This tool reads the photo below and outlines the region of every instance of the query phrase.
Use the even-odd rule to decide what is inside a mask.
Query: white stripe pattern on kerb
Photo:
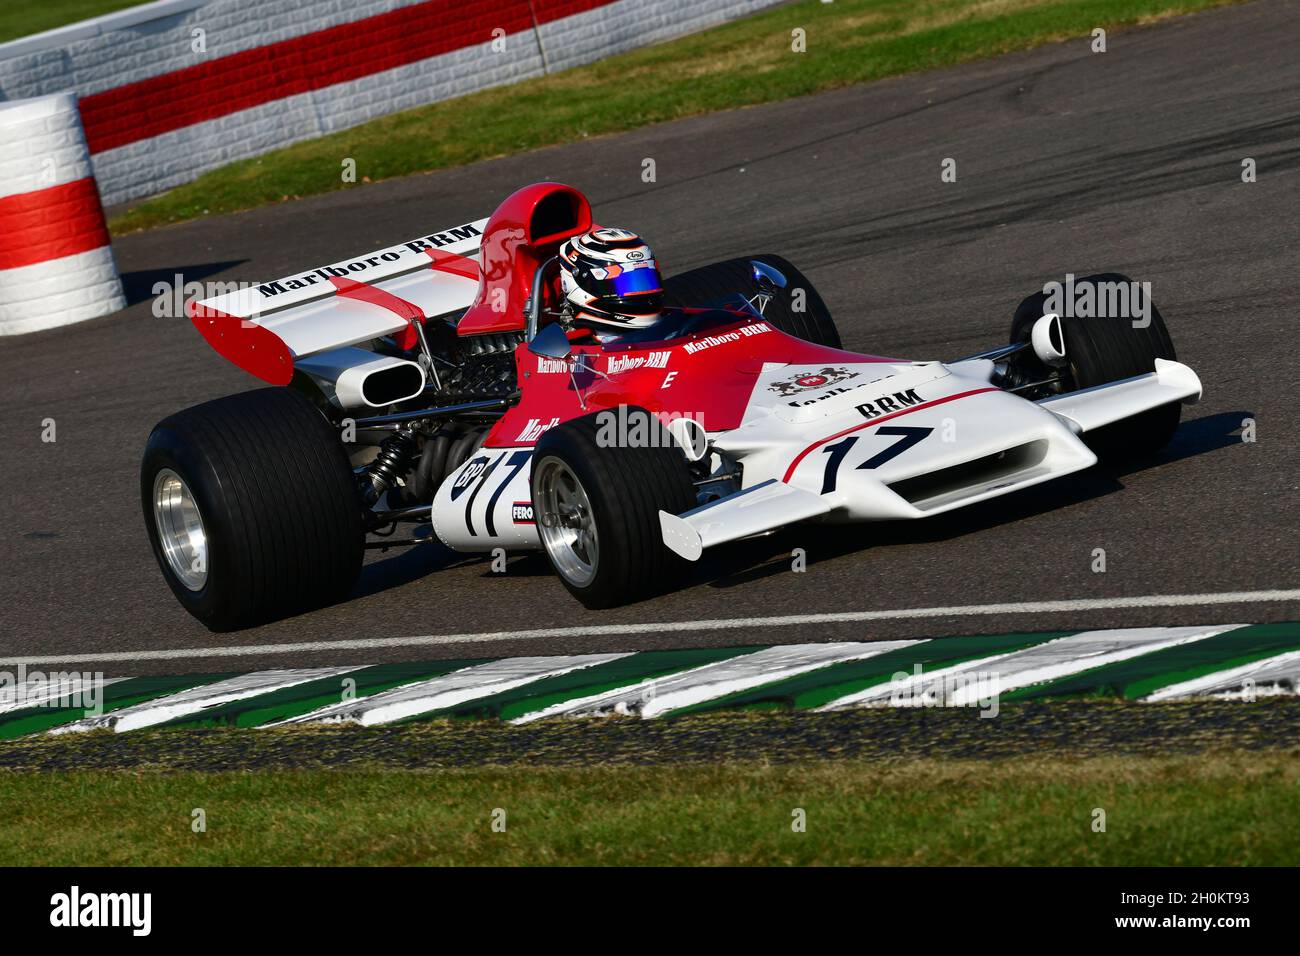
[[[274,670],[251,673],[200,686],[55,728],[50,733],[65,733],[107,728],[122,732],[158,725],[180,717],[199,715],[206,710],[332,676],[339,676],[358,670],[360,666],[345,667]]]
[[[1283,694],[1295,694],[1300,688],[1300,651],[1290,651],[1233,668],[1204,675],[1162,688],[1144,697],[1143,701],[1154,702],[1199,697],[1247,698],[1253,696],[1275,696]]]
[[[1214,626],[1093,630],[1055,639],[1016,651],[988,656],[866,688],[831,702],[818,709],[824,711],[860,706],[916,706],[922,703],[927,689],[951,677],[960,678],[943,701],[950,706],[971,705],[992,691],[999,694],[1061,678],[1170,647],[1204,639],[1244,625],[1220,625]],[[989,675],[987,680],[972,680],[976,672]]]
[[[541,680],[626,657],[629,652],[587,655],[507,658],[469,667],[427,680],[401,686],[366,697],[340,703],[265,726],[312,723],[354,723],[366,726],[379,725],[425,714],[514,689]]]
[[[883,642],[786,645],[772,647],[584,698],[563,702],[515,719],[514,723],[524,723],[552,716],[595,716],[611,714],[638,714],[644,718],[660,717],[671,712],[779,681],[838,663],[867,658],[918,643],[914,641],[881,641]]]
[[[63,676],[56,673],[46,675],[40,680],[28,680],[20,684],[11,684],[0,688],[0,714],[37,707],[59,706],[58,702],[67,699],[83,701],[88,697],[87,691],[95,686],[96,679],[79,676]],[[120,681],[125,678],[106,678],[99,682],[97,690]]]

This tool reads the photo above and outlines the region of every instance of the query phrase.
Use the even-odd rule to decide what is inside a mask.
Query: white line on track
[[[112,652],[88,652],[46,656],[0,657],[0,663],[16,665],[174,660],[227,657],[245,657],[313,652],[508,642],[535,639],[702,632],[930,618],[952,618],[1026,614],[1075,613],[1099,610],[1212,606],[1288,602],[1300,602],[1300,589],[1290,589],[1061,600],[885,610],[838,612],[795,615],[542,628],[520,630],[329,641]]]

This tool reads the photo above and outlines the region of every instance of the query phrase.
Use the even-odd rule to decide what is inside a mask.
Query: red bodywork
[[[693,416],[710,432],[738,427],[764,363],[832,364],[888,360],[818,346],[784,334],[755,317],[738,315],[736,321],[667,342],[621,345],[575,344],[571,360],[581,364],[571,379],[567,363],[535,356],[522,344],[515,352],[521,399],[492,430],[485,444],[491,447],[530,446],[549,426],[605,408],[634,404],[665,417]],[[556,183],[539,183],[520,189],[499,206],[484,231],[481,256],[483,274],[478,296],[457,327],[460,335],[517,330],[524,328],[524,309],[537,268],[555,254],[563,241],[593,227],[589,203],[576,189]],[[721,341],[700,347],[710,338]]]
[[[190,300],[185,306],[192,323],[212,348],[229,361],[270,384],[284,386],[291,382],[294,371],[294,361],[291,351],[282,339],[273,332],[258,324]]]
[[[533,279],[539,266],[557,253],[561,242],[592,228],[590,204],[584,195],[571,187],[556,183],[538,183],[520,189],[507,198],[491,216],[484,230],[480,253],[481,278],[477,298],[457,325],[458,335],[467,335],[519,331],[525,327],[524,306],[530,296]]]
[[[642,407],[666,419],[691,416],[710,432],[734,429],[740,425],[756,381],[765,364],[836,365],[894,360],[858,354],[818,345],[784,334],[756,316],[737,316],[737,320],[665,342],[639,343],[631,346],[588,344],[573,346],[574,374],[571,379],[566,362],[537,356],[522,345],[515,352],[521,399],[493,428],[485,444],[490,447],[531,446],[547,428],[599,410],[623,405]]]

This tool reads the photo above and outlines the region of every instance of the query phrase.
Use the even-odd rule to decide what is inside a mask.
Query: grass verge
[[[0,4],[0,43],[6,42],[142,4],[149,0],[41,0],[37,2],[18,0]]]
[[[1292,751],[1166,757],[1068,759],[1035,757],[990,761],[880,761],[577,768],[512,767],[425,771],[130,774],[122,772],[39,774],[0,772],[0,864],[117,865],[692,864],[1293,865],[1300,860],[1300,765]],[[194,809],[206,813],[207,832],[191,831]],[[493,832],[492,819],[495,810],[505,810],[505,832]],[[797,808],[806,814],[806,833],[791,828]],[[1105,810],[1105,832],[1093,831],[1096,808]]]
[[[671,42],[642,49],[565,72],[393,114],[353,128],[216,169],[189,183],[138,205],[111,219],[110,229],[118,234],[453,166],[709,112],[774,101],[921,70],[942,67],[1070,38],[1086,43],[1094,27],[1112,30],[1241,0],[837,0],[833,3],[804,0]],[[357,185],[341,182],[341,163],[346,157],[356,160]],[[792,52],[792,30],[806,31],[806,53]]]

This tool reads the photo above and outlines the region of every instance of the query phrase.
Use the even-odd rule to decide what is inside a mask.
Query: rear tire
[[[287,389],[269,388],[229,396],[178,412],[159,423],[149,437],[141,468],[141,491],[145,522],[156,559],[171,590],[185,609],[214,631],[231,630],[321,606],[347,595],[356,580],[362,563],[364,539],[361,504],[348,459],[336,432],[308,400]],[[159,518],[168,529],[176,522],[154,502],[164,484],[175,496],[184,495],[201,517],[201,553],[183,548],[179,564],[174,533],[160,535]]]
[[[1155,358],[1175,360],[1175,350],[1163,318],[1154,303],[1150,303],[1150,324],[1143,328],[1134,328],[1131,317],[1117,316],[1093,317],[1061,316],[1067,364],[1063,372],[1062,392],[1079,390],[1153,372]],[[1084,442],[1104,461],[1122,461],[1151,454],[1167,445],[1179,425],[1181,404],[1171,403],[1083,435]],[[1026,298],[1017,309],[1012,323],[1010,341],[1014,343],[1028,340],[1034,322],[1044,314],[1046,295],[1041,291]],[[1086,284],[1133,282],[1128,277],[1117,273],[1103,273],[1075,279],[1075,289]],[[1033,355],[1021,352],[1018,358],[1038,365],[1032,374],[1047,372]]]
[[[541,537],[549,562],[567,589],[588,608],[599,609],[629,603],[670,589],[685,581],[690,565],[663,545],[658,515],[661,510],[677,515],[696,506],[696,495],[687,461],[657,420],[642,408],[627,408],[627,421],[639,415],[649,418],[646,434],[654,433],[655,446],[603,445],[599,439],[602,417],[615,411],[593,413],[549,429],[537,443],[532,465],[532,498]]]
[[[787,285],[774,296],[765,309],[764,319],[782,332],[815,344],[838,349],[842,348],[841,338],[828,308],[808,278],[796,267],[783,257],[771,253],[723,261],[665,279],[665,300],[668,305],[680,307],[701,307],[738,293],[748,298],[755,294],[750,262],[756,259],[772,265],[786,277]],[[795,310],[795,294],[798,289],[803,291],[802,310]]]

